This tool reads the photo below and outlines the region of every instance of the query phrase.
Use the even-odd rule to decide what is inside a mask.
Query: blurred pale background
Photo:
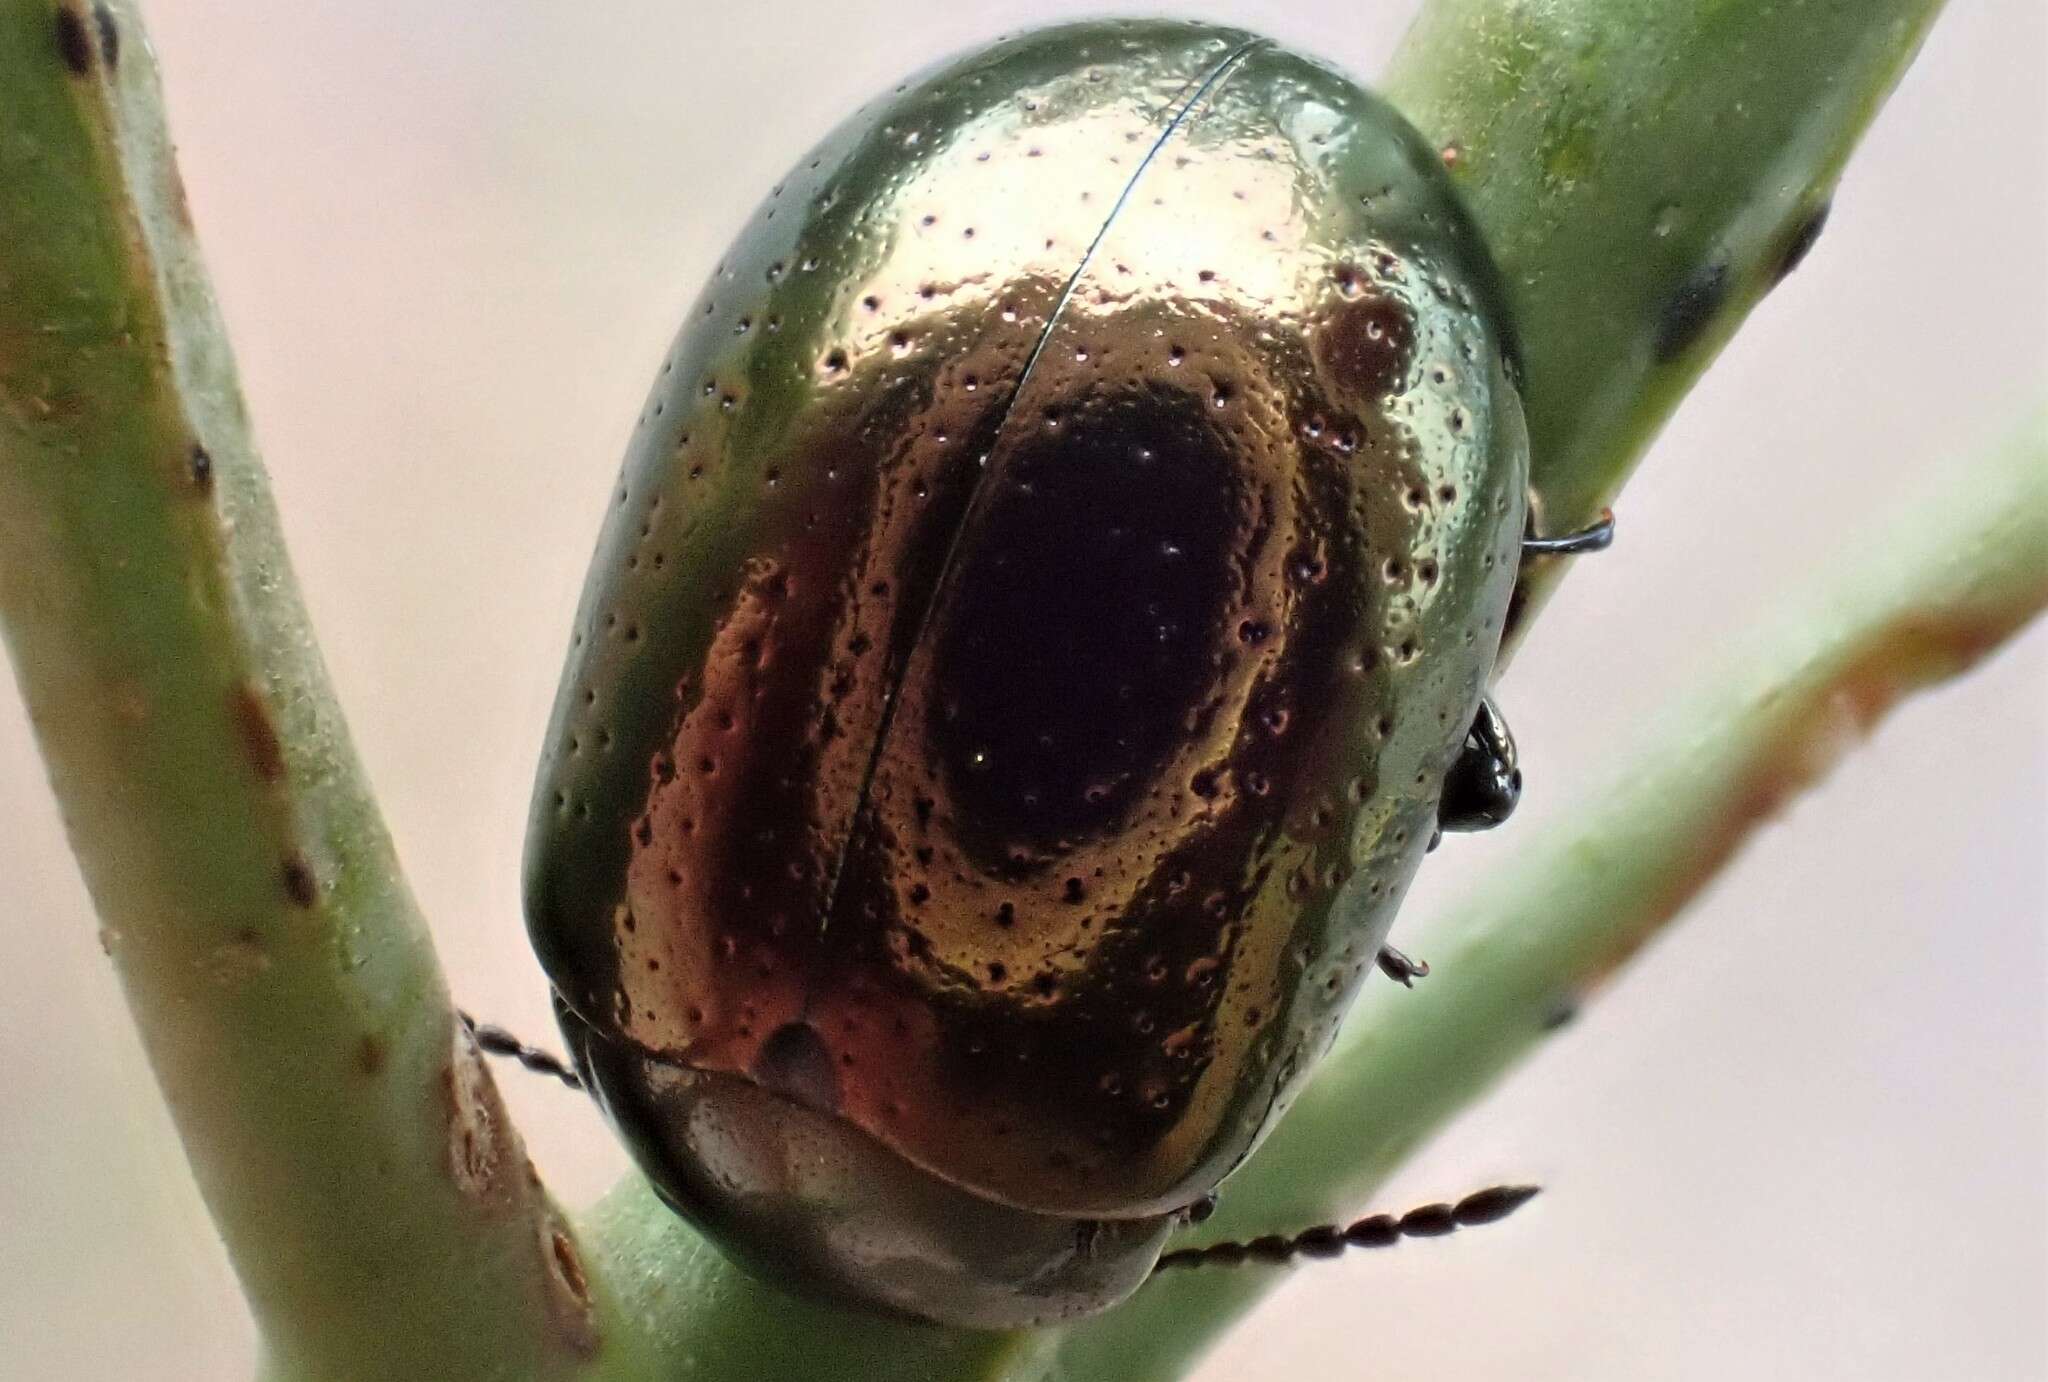
[[[755,198],[835,118],[910,67],[1014,24],[1019,11],[984,0],[726,4],[152,0],[187,178],[306,591],[343,699],[460,996],[472,1009],[552,1043],[542,984],[523,942],[515,880],[530,772],[582,572],[615,462],[672,325]],[[2048,631],[2036,631],[1964,684],[1914,704],[1749,852],[1692,915],[1574,1027],[1386,1188],[1389,1208],[1514,1176],[1540,1178],[1550,1194],[1508,1227],[1299,1273],[1210,1363],[1204,1378],[2032,1380],[2047,1378],[2048,986]],[[2037,0],[1966,0],[1953,6],[1852,168],[1816,253],[1755,318],[1669,429],[1623,504],[1621,545],[1577,572],[1504,689],[1532,782],[1520,819],[1493,839],[1452,841],[1428,866],[1400,933],[1607,770],[1609,749],[1876,512],[2001,425],[2048,377],[2048,16]],[[0,1376],[140,1382],[247,1376],[251,1331],[116,994],[15,698],[0,693],[0,1224]],[[1411,7],[1310,0],[1212,0],[1193,8],[1270,31],[1364,73],[1379,69]],[[622,1163],[595,1114],[549,1084],[504,1077],[543,1172],[573,1201],[598,1192]]]

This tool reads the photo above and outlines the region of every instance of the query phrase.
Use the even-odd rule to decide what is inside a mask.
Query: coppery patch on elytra
[[[261,689],[245,681],[231,693],[230,712],[243,743],[244,754],[259,778],[266,783],[277,783],[283,779],[286,767],[281,740],[269,705]]]
[[[70,74],[82,77],[90,74],[94,67],[95,45],[85,17],[70,3],[59,4],[55,17],[55,41],[58,52]]]
[[[1315,341],[1316,352],[1333,385],[1343,397],[1374,403],[1404,389],[1411,365],[1415,324],[1412,311],[1399,298],[1370,292],[1337,308]]]
[[[286,857],[281,866],[281,878],[287,896],[294,905],[301,907],[311,907],[318,899],[318,880],[310,864],[302,854],[295,852]]]
[[[384,1040],[375,1033],[366,1033],[357,1043],[355,1055],[357,1068],[361,1074],[370,1077],[380,1075],[386,1067],[388,1060],[388,1049]]]

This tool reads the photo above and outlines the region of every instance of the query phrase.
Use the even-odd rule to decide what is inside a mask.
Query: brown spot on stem
[[[442,1074],[444,1112],[447,1118],[449,1167],[456,1186],[463,1194],[481,1200],[496,1196],[501,1119],[495,1088],[466,1032],[458,1030],[456,1055]]]
[[[579,1304],[588,1304],[588,1286],[576,1244],[565,1229],[555,1228],[550,1235],[551,1257],[557,1278]]]
[[[174,162],[166,165],[167,199],[174,217],[180,227],[190,233],[194,228],[187,191],[179,169]]]
[[[592,1314],[589,1282],[573,1232],[536,1187],[535,1200],[539,1208],[539,1242],[548,1289],[547,1298],[552,1334],[562,1347],[577,1357],[593,1357],[599,1350],[599,1339]]]
[[[281,874],[286,894],[293,903],[300,907],[311,907],[318,899],[318,883],[312,867],[303,855],[295,853],[284,859]]]
[[[245,928],[238,931],[231,940],[214,948],[207,957],[206,966],[213,977],[223,983],[239,983],[258,977],[270,967],[271,960],[262,935],[254,929]]]
[[[82,77],[90,74],[94,65],[94,45],[85,18],[69,3],[58,6],[55,18],[55,39],[58,52],[71,75]]]
[[[232,694],[230,709],[243,742],[245,754],[260,779],[267,783],[277,783],[284,778],[285,764],[281,742],[270,708],[261,690],[251,683],[242,683]]]
[[[1668,862],[1660,890],[1643,903],[1586,977],[1587,988],[1611,975],[1717,875],[1760,825],[1776,816],[1792,798],[1816,783],[1908,693],[1962,672],[1991,651],[2024,622],[2033,605],[2025,602],[1987,617],[1911,610],[1890,626],[1875,632],[1825,680],[1801,687],[1780,714],[1771,734],[1757,744],[1739,771],[1740,781]]]

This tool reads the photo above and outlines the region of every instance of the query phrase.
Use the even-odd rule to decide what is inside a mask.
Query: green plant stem
[[[454,1021],[433,952],[349,743],[298,598],[165,136],[154,60],[131,4],[0,0],[0,626],[113,960],[197,1178],[253,1307],[270,1376],[311,1379],[553,1377],[579,1368],[600,1335],[569,1229],[541,1191],[489,1077]]]
[[[1846,159],[1917,51],[1943,0],[1429,0],[1396,53],[1383,83],[1388,96],[1441,148],[1501,266],[1515,310],[1526,366],[1524,393],[1539,523],[1552,534],[1585,526],[1615,497],[1653,437],[1712,359],[1816,231]],[[1515,642],[1569,563],[1552,559],[1533,568],[1510,640]]]
[[[1815,782],[1902,697],[1961,674],[2048,607],[2048,409],[2039,411],[2015,438],[1977,463],[1956,466],[1888,527],[1859,543],[1775,630],[1722,666],[1598,787],[1428,931],[1432,976],[1399,1000],[1363,1003],[1303,1096],[1244,1170],[1227,1182],[1219,1211],[1188,1243],[1233,1239],[1351,1216],[1420,1142],[1478,1097],[1655,935],[1793,795]],[[1233,1319],[1281,1278],[1273,1267],[1188,1271],[1161,1277],[1121,1310],[1073,1329],[1058,1343],[1053,1375],[1076,1382],[1158,1382],[1179,1376]]]
[[[0,623],[113,956],[199,1179],[251,1299],[274,1378],[1173,1377],[1273,1274],[1186,1273],[1096,1322],[1031,1336],[976,1335],[867,1320],[781,1299],[728,1267],[631,1180],[587,1218],[584,1256],[535,1181],[488,1078],[455,1025],[431,950],[351,751],[296,596],[167,148],[154,69],[130,0],[106,7],[120,60],[80,0],[0,0]],[[1539,496],[1551,531],[1581,522],[1620,485],[1645,442],[1762,291],[1939,7],[1932,0],[1431,0],[1392,69],[1391,94],[1449,150],[1520,308]],[[1987,508],[1985,483],[1952,494],[1941,563],[1872,576],[1804,627],[1779,695],[1683,726],[1668,771],[1694,787],[1657,815],[1589,815],[1463,914],[1418,1000],[1365,1013],[1297,1108],[1232,1186],[1220,1233],[1337,1214],[1537,1036],[1543,1019],[1640,944],[1810,762],[1795,727],[1860,722],[1911,683],[1953,670],[2040,602],[2040,429],[2028,460],[2003,467],[2011,510]],[[1544,879],[1579,891],[1573,925],[1539,913]],[[1365,1148],[1354,1137],[1359,1109],[1401,1110]],[[1598,847],[1644,853],[1594,868]],[[1702,730],[1727,725],[1726,755]]]

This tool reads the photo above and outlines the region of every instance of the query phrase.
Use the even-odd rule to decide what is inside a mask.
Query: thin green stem
[[[1526,365],[1524,398],[1532,445],[1532,483],[1543,530],[1562,533],[1587,524],[1616,496],[1658,430],[1751,310],[1813,244],[1844,164],[1941,10],[1939,0],[1429,0],[1395,55],[1383,84],[1389,97],[1441,148],[1500,264],[1513,302]],[[1532,571],[1512,641],[1570,563],[1551,560]]]
[[[539,1188],[472,1047],[458,1033],[430,947],[348,743],[300,607],[168,154],[154,69],[130,2],[0,1],[0,622],[116,964],[200,1181],[252,1300],[275,1378],[1165,1378],[1175,1376],[1275,1275],[1196,1271],[1161,1280],[1120,1311],[1065,1331],[987,1336],[863,1319],[785,1300],[737,1273],[631,1180],[587,1218],[584,1252]],[[1502,262],[1519,311],[1542,520],[1552,531],[1580,524],[1619,488],[1647,440],[1802,242],[1842,163],[1917,46],[1939,0],[1430,0],[1391,70],[1390,93],[1444,148]],[[1255,1232],[1342,1213],[1671,915],[1771,806],[1903,691],[1959,670],[2048,599],[2042,426],[2026,442],[1916,514],[1914,531],[1679,721],[1616,794],[1545,838],[1447,928],[1437,976],[1412,1001],[1369,1009],[1231,1192],[1211,1233]],[[1359,1110],[1382,1110],[1374,1140],[1358,1142]]]
[[[299,601],[165,135],[154,60],[131,4],[0,0],[0,626],[111,955],[199,1183],[253,1306],[271,1377],[556,1377],[581,1368],[601,1333],[568,1226],[541,1192],[487,1073],[454,1022],[432,949],[354,756]]]

